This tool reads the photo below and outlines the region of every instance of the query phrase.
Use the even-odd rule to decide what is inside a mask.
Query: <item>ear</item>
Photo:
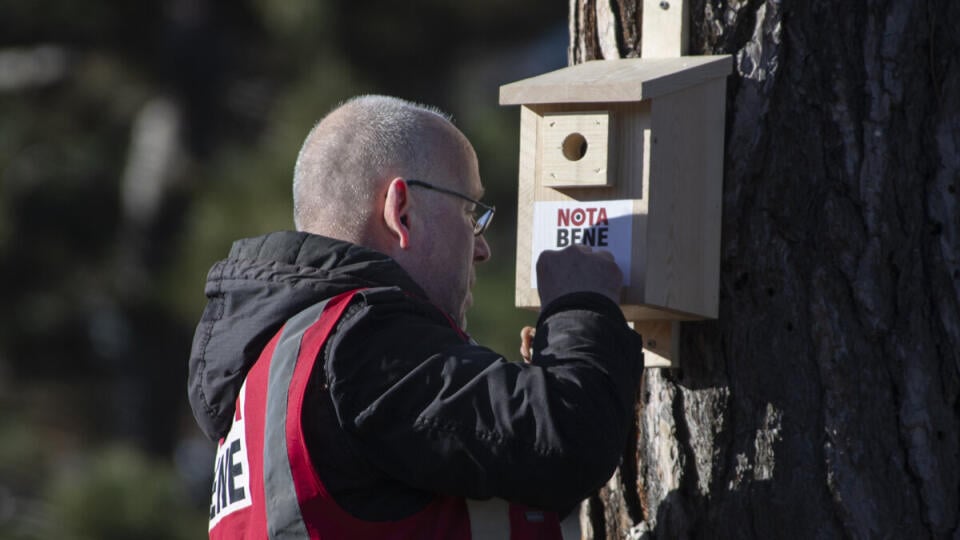
[[[408,197],[406,181],[398,177],[390,182],[387,189],[383,212],[384,222],[401,249],[407,249],[409,245],[409,220],[410,202]]]

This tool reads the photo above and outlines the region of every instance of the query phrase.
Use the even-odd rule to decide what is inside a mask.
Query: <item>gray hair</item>
[[[295,167],[293,187],[294,219],[297,230],[304,230],[357,242],[376,208],[376,197],[381,186],[394,177],[415,178],[427,175],[436,136],[440,135],[439,125],[450,122],[449,116],[434,108],[387,96],[367,95],[353,98],[337,107],[316,124],[307,137],[299,153]]]

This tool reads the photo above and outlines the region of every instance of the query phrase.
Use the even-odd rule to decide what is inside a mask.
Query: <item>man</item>
[[[616,303],[622,278],[611,256],[576,248],[544,254],[538,262],[538,284],[543,306],[527,362],[512,362],[475,343],[464,332],[476,265],[492,255],[483,235],[494,210],[478,202],[483,192],[475,153],[466,138],[439,112],[394,98],[367,95],[347,102],[326,116],[309,134],[298,157],[294,178],[295,231],[235,242],[228,258],[211,268],[206,289],[209,302],[198,328],[191,356],[189,391],[194,414],[207,435],[220,441],[210,515],[211,537],[330,538],[559,538],[558,514],[567,512],[611,477],[624,447],[642,366],[639,337],[627,327]]]

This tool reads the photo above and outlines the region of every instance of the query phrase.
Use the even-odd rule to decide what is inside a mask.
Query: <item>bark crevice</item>
[[[719,321],[681,324],[683,372],[645,376],[642,411],[638,413],[636,489],[640,523],[624,497],[596,502],[618,510],[619,536],[678,537],[946,537],[960,530],[960,265],[960,35],[952,27],[960,17],[960,3],[947,0],[866,0],[852,4],[784,3],[778,0],[691,0],[690,51],[733,54],[735,70],[728,83]],[[617,0],[619,51],[629,55],[629,0]],[[592,31],[578,19],[578,33],[587,38]],[[621,480],[629,494],[630,472],[624,467]],[[608,519],[606,533],[617,534]]]

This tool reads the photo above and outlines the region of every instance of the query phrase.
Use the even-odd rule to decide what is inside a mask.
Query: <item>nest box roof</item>
[[[591,61],[504,85],[500,87],[500,105],[595,102],[621,102],[638,101],[654,98],[705,82],[711,79],[725,77],[732,72],[732,60],[730,55],[690,56],[663,58],[646,58],[599,60]]]

